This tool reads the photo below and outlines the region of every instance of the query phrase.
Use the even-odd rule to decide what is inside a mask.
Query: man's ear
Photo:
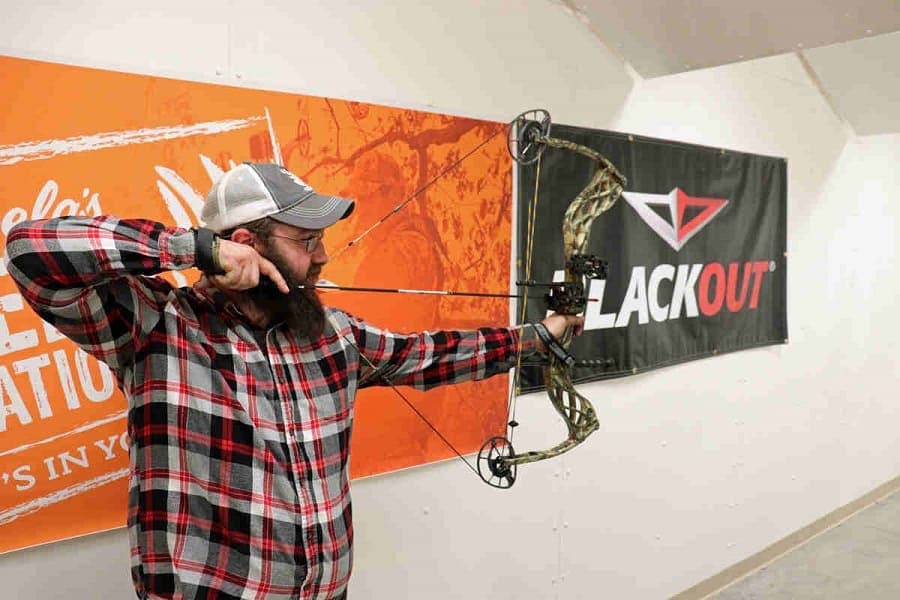
[[[265,245],[257,234],[246,228],[237,228],[231,233],[230,240],[234,242],[250,246],[259,254],[264,255],[266,251],[266,247]]]
[[[246,228],[237,228],[231,233],[230,240],[234,242],[252,246],[254,246],[256,239],[255,234]]]

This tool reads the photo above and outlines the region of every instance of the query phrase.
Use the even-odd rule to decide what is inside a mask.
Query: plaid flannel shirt
[[[134,584],[139,597],[190,598],[343,598],[351,570],[352,531],[348,460],[355,393],[360,387],[383,384],[383,376],[395,383],[425,389],[441,384],[488,377],[512,368],[520,341],[520,329],[500,328],[401,335],[381,330],[337,309],[329,309],[325,334],[316,340],[300,339],[278,325],[259,333],[219,292],[175,287],[153,274],[194,266],[194,233],[145,220],[75,217],[22,223],[8,233],[9,271],[27,302],[58,330],[111,368],[128,401],[128,431],[131,442],[128,523]],[[521,329],[523,348],[534,349],[536,342],[532,326]],[[344,336],[350,339],[377,368],[375,373]]]

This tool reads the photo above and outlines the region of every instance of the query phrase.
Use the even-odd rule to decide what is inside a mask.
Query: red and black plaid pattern
[[[138,597],[187,598],[339,598],[344,596],[351,568],[352,526],[347,466],[356,390],[385,381],[425,389],[444,383],[483,378],[508,370],[515,363],[519,332],[506,328],[400,335],[378,329],[340,310],[329,309],[325,334],[315,341],[296,337],[280,326],[257,332],[222,295],[191,288],[176,288],[154,274],[194,266],[193,233],[148,221],[103,217],[23,222],[8,233],[9,271],[27,302],[46,320],[112,369],[129,402],[130,466],[129,525],[133,577]],[[526,350],[536,344],[533,328],[527,327],[522,338]]]

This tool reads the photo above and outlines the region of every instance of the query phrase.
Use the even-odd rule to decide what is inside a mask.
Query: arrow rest
[[[531,280],[518,280],[515,285],[527,287],[546,287],[549,291],[543,296],[548,309],[557,313],[571,315],[579,314],[585,310],[588,300],[585,294],[585,288],[583,283],[566,281],[558,282],[538,282]]]
[[[549,292],[544,296],[549,310],[559,314],[570,315],[576,315],[581,313],[585,310],[587,303],[584,286],[581,282],[562,282],[551,285]]]

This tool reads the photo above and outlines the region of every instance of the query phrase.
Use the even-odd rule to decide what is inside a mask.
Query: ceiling
[[[900,0],[630,0],[558,0],[565,6],[576,13],[606,45],[646,79],[785,53],[796,53],[834,110],[860,135],[900,132]]]

